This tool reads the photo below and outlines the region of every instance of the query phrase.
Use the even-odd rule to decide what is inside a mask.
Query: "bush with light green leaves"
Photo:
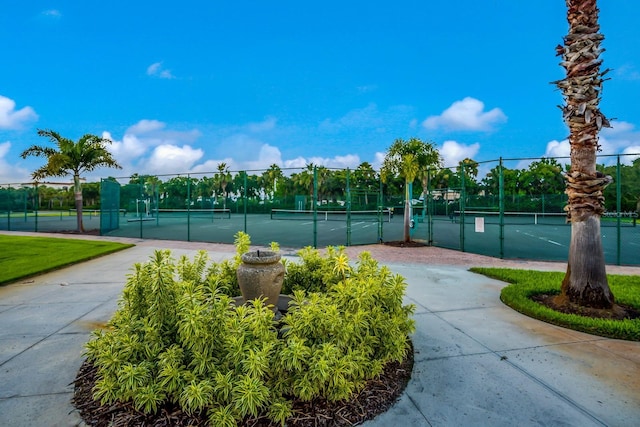
[[[154,413],[167,403],[178,404],[186,413],[206,417],[212,426],[236,426],[245,420],[265,417],[283,426],[293,414],[292,401],[296,399],[307,401],[320,397],[333,401],[348,399],[363,388],[367,381],[381,374],[386,362],[404,360],[409,349],[408,335],[414,330],[413,307],[401,304],[407,283],[402,277],[381,266],[365,251],[352,267],[342,248],[328,248],[326,257],[309,248],[300,251],[301,263],[284,262],[287,268],[286,287],[294,294],[287,313],[276,322],[273,311],[260,299],[236,308],[231,296],[239,293],[235,271],[250,243],[248,234],[238,233],[236,241],[237,252],[233,259],[211,264],[204,250],[191,260],[183,256],[176,262],[168,251],[157,251],[148,262],[136,265],[128,278],[118,310],[106,330],[96,331],[86,350],[87,359],[98,368],[93,397],[104,405],[116,402],[131,402],[135,408],[146,413]]]

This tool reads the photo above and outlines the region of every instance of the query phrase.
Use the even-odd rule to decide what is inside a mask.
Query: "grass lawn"
[[[134,245],[102,241],[79,240],[75,239],[42,237],[35,237],[0,235],[0,285],[30,276],[40,274],[69,265],[125,249]]]
[[[544,294],[551,295],[560,293],[561,285],[565,272],[547,272],[498,268],[479,268],[471,268],[471,271],[512,284],[502,289],[500,297],[505,304],[526,315],[556,325],[600,336],[635,341],[640,341],[640,318],[619,320],[605,319],[599,319],[573,314],[567,314],[556,311],[532,300],[531,296]],[[640,311],[640,276],[607,275],[609,286],[618,304],[622,304]]]

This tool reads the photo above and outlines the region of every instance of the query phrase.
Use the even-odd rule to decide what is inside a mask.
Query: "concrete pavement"
[[[366,427],[381,427],[400,423],[404,426],[532,425],[595,426],[637,426],[640,419],[640,343],[612,340],[556,327],[524,316],[503,305],[499,300],[500,289],[506,284],[466,271],[466,267],[384,262],[393,270],[408,279],[407,302],[415,304],[417,330],[412,339],[416,352],[413,376],[404,394],[391,410],[366,423]],[[0,426],[68,426],[83,425],[70,402],[73,390],[72,382],[82,361],[83,346],[97,323],[107,321],[114,311],[126,277],[134,263],[146,261],[156,248],[170,248],[176,257],[185,254],[191,257],[203,244],[140,241],[133,248],[0,288]],[[232,256],[233,246],[206,246],[212,259],[217,261]]]

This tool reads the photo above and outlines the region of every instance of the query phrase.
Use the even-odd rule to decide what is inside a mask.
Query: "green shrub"
[[[230,297],[238,292],[235,272],[242,254],[249,249],[249,237],[240,232],[236,237],[237,253],[233,259],[210,265],[206,252],[199,252],[192,261],[183,256],[177,263],[168,251],[157,251],[148,262],[136,265],[127,280],[120,305],[107,330],[94,332],[94,338],[87,344],[86,357],[99,369],[93,396],[103,404],[130,401],[140,412],[153,413],[166,403],[178,404],[186,413],[206,416],[211,425],[232,426],[244,419],[266,417],[282,426],[292,414],[292,399],[310,400],[319,397],[335,400],[346,399],[363,387],[366,381],[380,375],[386,362],[404,359],[408,350],[407,335],[413,331],[412,306],[402,306],[402,299],[406,285],[402,277],[394,275],[364,252],[353,268],[342,249],[330,249],[324,258],[316,250],[306,249],[300,252],[302,263],[286,262],[289,288],[293,289],[293,300],[288,311],[279,321],[275,320],[273,311],[259,299],[237,308]]]

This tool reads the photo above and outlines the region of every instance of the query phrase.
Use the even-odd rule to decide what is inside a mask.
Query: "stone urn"
[[[271,251],[263,251],[258,250],[242,254],[242,262],[237,269],[237,276],[238,282],[244,301],[248,301],[258,298],[267,298],[266,304],[273,306],[274,313],[278,311],[278,301],[283,283],[285,269],[283,264],[280,261],[281,257],[278,253]]]

